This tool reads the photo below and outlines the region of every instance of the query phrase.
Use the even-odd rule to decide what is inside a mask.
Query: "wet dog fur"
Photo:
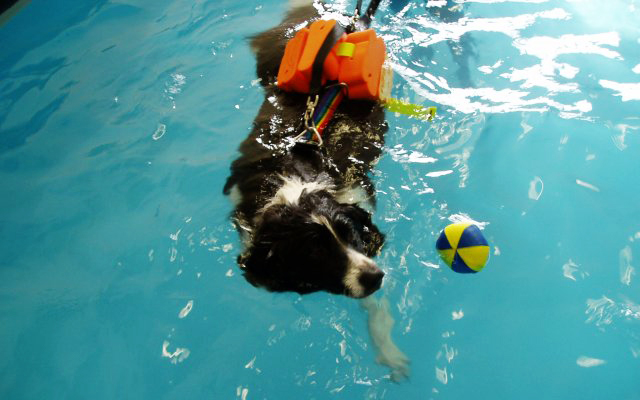
[[[238,260],[246,280],[255,286],[272,291],[293,291],[303,294],[321,291],[357,298],[365,297],[380,288],[384,274],[371,258],[378,254],[384,242],[384,236],[372,222],[369,210],[374,207],[374,188],[368,174],[381,153],[387,127],[381,105],[367,101],[343,100],[323,135],[324,145],[318,148],[294,144],[292,140],[300,131],[308,95],[281,91],[276,85],[276,77],[286,43],[306,23],[320,16],[312,4],[293,8],[278,26],[252,37],[251,45],[257,60],[257,75],[265,92],[265,99],[254,121],[251,133],[240,145],[239,156],[231,165],[231,172],[223,190],[234,201],[233,219],[241,235],[245,248]]]
[[[324,134],[324,146],[320,149],[293,145],[291,138],[298,134],[307,96],[283,92],[276,88],[276,77],[286,42],[301,27],[320,15],[308,0],[295,0],[296,4],[279,26],[255,36],[250,43],[257,57],[257,74],[265,91],[265,99],[254,121],[252,132],[241,144],[239,157],[232,163],[231,172],[224,189],[235,204],[233,219],[244,243],[245,251],[237,258],[245,278],[253,285],[272,291],[294,291],[302,294],[323,291],[359,298],[368,315],[368,326],[377,361],[390,368],[389,378],[395,381],[406,380],[409,375],[409,358],[392,342],[391,333],[394,323],[385,295],[379,300],[370,295],[380,287],[383,273],[371,258],[380,252],[385,237],[372,222],[370,212],[375,206],[375,190],[368,174],[381,154],[387,128],[381,106],[368,102],[344,100]]]

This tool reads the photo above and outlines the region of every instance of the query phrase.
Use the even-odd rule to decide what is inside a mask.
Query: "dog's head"
[[[356,205],[339,203],[330,190],[311,190],[303,189],[294,197],[270,204],[261,213],[247,251],[237,259],[244,271],[244,276],[251,284],[272,291],[294,291],[302,294],[318,291],[325,291],[357,298],[366,297],[380,288],[384,274],[371,258],[377,254],[382,246],[384,237],[373,223],[368,212]]]

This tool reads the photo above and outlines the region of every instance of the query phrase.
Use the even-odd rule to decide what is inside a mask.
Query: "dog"
[[[362,299],[362,305],[369,315],[368,327],[377,356],[377,361],[391,369],[390,380],[401,381],[409,377],[409,358],[392,342],[391,333],[394,323],[387,298],[377,299],[370,295],[381,288],[384,273],[373,260],[384,244],[384,236],[372,221],[371,210],[375,209],[375,188],[369,177],[370,170],[382,153],[387,126],[381,104],[367,101],[343,100],[323,134],[323,146],[311,146],[295,142],[306,107],[307,95],[281,91],[276,84],[276,78],[286,43],[298,30],[321,15],[309,1],[305,0],[290,10],[279,25],[251,38],[251,45],[257,60],[257,75],[265,92],[265,99],[253,123],[252,131],[239,147],[239,157],[233,162],[224,189],[235,205],[232,218],[244,244],[244,250],[237,260],[245,279],[254,286],[275,292],[294,292],[305,294],[320,291]]]
[[[234,202],[233,220],[242,237],[246,250],[237,258],[244,277],[252,285],[276,292],[291,291],[304,294],[320,291],[360,298],[370,295],[381,287],[384,274],[373,260],[383,246],[384,236],[372,221],[370,210],[375,206],[375,190],[368,173],[381,154],[387,129],[382,107],[374,102],[344,99],[323,135],[323,146],[312,146],[295,143],[292,138],[299,133],[308,95],[281,91],[276,85],[276,78],[286,43],[305,23],[321,17],[312,4],[293,8],[278,26],[251,38],[251,47],[257,59],[257,75],[265,92],[265,99],[253,123],[252,131],[239,147],[239,157],[232,163],[224,191]]]

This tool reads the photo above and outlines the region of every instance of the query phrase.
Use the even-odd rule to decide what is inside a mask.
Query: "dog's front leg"
[[[369,332],[377,354],[377,362],[390,368],[392,372],[390,376],[393,381],[399,382],[409,378],[409,358],[396,346],[391,337],[391,331],[395,321],[390,312],[389,303],[385,295],[378,301],[373,295],[365,298],[361,301],[362,306],[368,311],[368,324]]]

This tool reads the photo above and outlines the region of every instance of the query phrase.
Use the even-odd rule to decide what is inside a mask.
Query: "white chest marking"
[[[294,205],[298,204],[299,199],[304,191],[308,192],[312,192],[324,190],[332,191],[332,186],[324,182],[319,182],[315,181],[311,182],[304,182],[298,177],[282,177],[283,181],[283,185],[278,190],[274,196],[264,209],[274,205],[284,204]]]

